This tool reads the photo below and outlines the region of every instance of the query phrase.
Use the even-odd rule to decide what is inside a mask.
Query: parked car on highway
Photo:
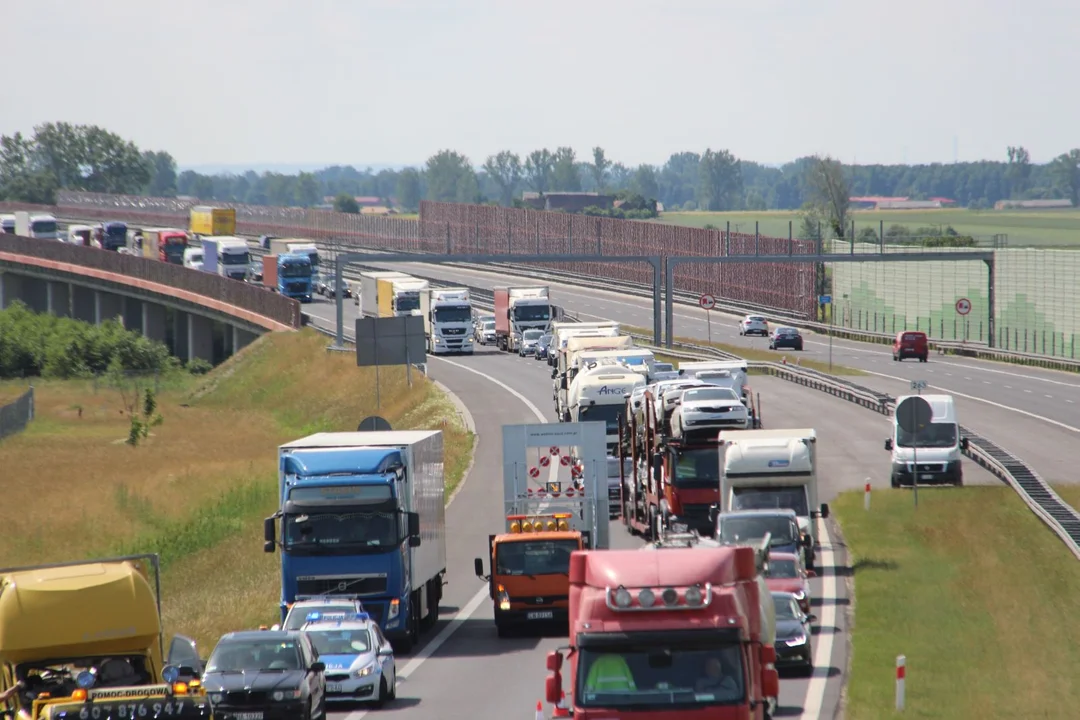
[[[790,327],[781,327],[774,330],[770,337],[769,350],[777,350],[785,348],[789,348],[798,351],[803,351],[803,339],[798,329]]]
[[[740,335],[748,336],[749,335],[759,335],[765,338],[769,333],[769,329],[767,321],[763,316],[757,315],[747,315],[741,321],[739,327]]]
[[[766,577],[766,583],[770,591],[777,592],[789,592],[795,598],[804,614],[810,614],[810,590],[809,579],[817,576],[813,570],[806,570],[800,555],[793,553],[770,552],[768,559]]]
[[[786,592],[772,592],[776,618],[776,668],[795,666],[808,675],[813,672],[813,655],[811,623],[816,617],[803,612],[793,594]]]

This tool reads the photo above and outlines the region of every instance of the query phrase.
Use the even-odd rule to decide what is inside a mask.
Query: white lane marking
[[[828,684],[833,648],[836,632],[837,602],[839,598],[839,583],[832,540],[824,520],[818,519],[820,535],[826,542],[821,545],[821,569],[830,568],[827,576],[823,578],[823,585],[821,614],[818,619],[819,629],[819,639],[814,648],[814,671],[807,688],[801,718],[805,720],[815,719],[821,716],[824,702],[824,697]]]
[[[1002,370],[984,367],[973,364],[969,365],[939,360],[935,360],[934,363],[940,365],[951,365],[957,367],[962,367],[968,370],[975,370],[983,372],[1004,375],[1029,380],[1033,380],[1067,387],[1080,388],[1080,384],[1065,382],[1037,376]]]
[[[420,667],[426,659],[430,658],[476,611],[489,597],[489,589],[485,586],[458,612],[442,631],[423,647],[398,674],[398,678],[406,679]],[[502,388],[519,400],[532,412],[540,423],[548,422],[539,408],[519,392],[497,379],[483,372],[448,359],[431,356],[432,358],[475,374]],[[360,720],[368,714],[368,710],[352,711],[345,716],[345,720]],[[558,468],[558,464],[553,464],[552,469]]]
[[[930,385],[929,387],[941,390],[952,395],[987,404],[994,407],[1016,413],[1051,424],[1074,433],[1080,433],[1080,428],[1075,427],[1059,421],[1027,411],[1002,404],[993,401],[963,393],[936,385]],[[905,383],[910,383],[909,379],[867,370],[862,372]]]

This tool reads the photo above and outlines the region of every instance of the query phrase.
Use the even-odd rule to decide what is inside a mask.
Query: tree
[[[475,202],[478,194],[478,185],[476,177],[467,157],[454,151],[443,150],[428,158],[426,165],[427,191],[428,199],[444,202]]]
[[[556,149],[553,159],[552,177],[554,190],[562,192],[581,192],[581,178],[576,165],[576,156],[572,147],[564,146]]]
[[[1053,162],[1053,172],[1055,183],[1066,195],[1073,202],[1074,206],[1080,206],[1080,149],[1073,149],[1057,157]]]
[[[295,203],[302,207],[310,207],[318,203],[321,199],[320,184],[312,173],[308,172],[302,172],[298,174],[294,187],[294,195]]]
[[[134,143],[124,140],[114,133],[93,125],[85,126],[62,123],[47,123],[35,128],[34,153],[40,168],[49,171],[61,187],[104,193],[134,194],[143,190],[150,183],[151,173],[141,153]]]
[[[652,165],[642,164],[634,172],[630,182],[630,188],[633,192],[646,198],[656,199],[659,195],[659,184],[656,170]]]
[[[359,206],[354,197],[346,193],[340,193],[334,197],[333,207],[336,212],[354,214],[358,214],[360,210]]]
[[[844,239],[848,221],[850,206],[850,189],[844,173],[844,168],[840,162],[830,157],[814,156],[808,166],[804,179],[807,201],[816,209],[836,238]]]
[[[503,151],[488,157],[484,164],[483,169],[498,187],[500,194],[500,203],[505,206],[511,205],[517,189],[522,179],[523,169],[519,156],[509,151]]]
[[[545,148],[531,152],[525,162],[524,170],[528,185],[536,192],[543,194],[552,188],[555,162],[554,155]]]
[[[406,210],[413,210],[418,209],[422,195],[422,190],[420,173],[416,169],[406,168],[398,174],[395,190],[398,204]]]
[[[58,184],[54,176],[47,171],[39,169],[35,164],[33,141],[25,137],[20,132],[12,136],[0,136],[0,199],[7,199],[38,204],[54,204]]]
[[[1011,197],[1016,197],[1025,190],[1031,173],[1030,154],[1023,146],[1009,146],[1007,150],[1008,158],[1007,177],[1009,181]]]
[[[590,165],[590,171],[593,177],[596,187],[598,193],[603,193],[605,189],[605,183],[611,163],[605,156],[605,152],[602,147],[597,146],[592,149],[593,161]]]
[[[146,193],[152,196],[172,197],[177,194],[177,176],[175,159],[167,152],[162,151],[158,152],[148,151],[143,154],[144,160],[150,172],[150,181]]]
[[[703,210],[720,211],[735,209],[742,198],[742,182],[739,161],[727,150],[714,151],[708,149],[701,157],[699,165],[699,203]]]

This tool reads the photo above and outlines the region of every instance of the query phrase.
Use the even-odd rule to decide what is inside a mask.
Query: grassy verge
[[[313,432],[351,430],[366,416],[379,413],[397,427],[443,430],[448,495],[459,482],[472,454],[473,438],[462,426],[452,403],[417,371],[409,388],[403,370],[381,372],[382,407],[375,409],[374,370],[356,367],[353,355],[326,352],[326,338],[308,331],[267,335],[206,376],[165,378],[159,385],[158,411],[164,419],[137,448],[124,443],[129,425],[121,392],[93,382],[41,382],[37,387],[37,418],[24,433],[0,442],[0,463],[5,469],[5,507],[20,509],[10,514],[0,541],[0,554],[10,565],[57,561],[122,552],[161,552],[165,621],[170,631],[192,635],[203,645],[212,644],[221,633],[274,619],[278,584],[277,556],[261,553],[261,520],[276,508],[277,445]],[[59,519],[64,532],[54,532]]]
[[[800,354],[792,350],[780,350],[776,351],[738,346],[715,342],[710,343],[703,340],[676,336],[676,342],[682,342],[712,347],[722,351],[732,353],[749,361],[780,362],[786,355],[788,363],[795,364],[797,360],[801,366],[823,372],[830,372],[829,364],[824,362],[802,359]],[[866,374],[860,370],[836,364],[832,364],[831,374],[838,375],[857,376]],[[652,335],[652,329],[629,326],[623,326],[626,331],[639,334]],[[659,360],[678,364],[679,359],[666,356],[662,358],[657,354]]]
[[[1072,681],[1080,664],[1080,620],[1074,610],[1080,592],[1080,564],[1010,490],[1002,487],[967,487],[962,490],[923,491],[916,511],[910,491],[875,490],[871,512],[864,511],[862,492],[842,494],[832,505],[851,555],[855,587],[852,671],[848,686],[848,717],[854,720],[869,718],[1003,718],[1065,717],[1080,699],[1080,685]],[[894,712],[894,662],[900,653],[907,657],[907,708],[903,714]]]

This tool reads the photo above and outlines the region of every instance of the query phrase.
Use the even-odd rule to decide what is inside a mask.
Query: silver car
[[[326,697],[328,702],[371,702],[379,707],[396,697],[396,664],[393,649],[377,625],[366,613],[328,614],[313,612],[306,617],[307,621],[301,629],[309,637],[319,654],[319,660],[325,664]]]
[[[768,337],[769,333],[768,323],[764,317],[759,315],[746,315],[740,323],[740,335],[746,336],[751,335],[759,335],[763,337]]]
[[[519,356],[523,357],[535,354],[539,343],[540,339],[544,334],[543,330],[534,329],[524,330],[520,340],[519,351]]]
[[[483,321],[481,325],[477,328],[476,335],[476,341],[482,345],[494,344],[496,340],[495,325],[495,319]]]

